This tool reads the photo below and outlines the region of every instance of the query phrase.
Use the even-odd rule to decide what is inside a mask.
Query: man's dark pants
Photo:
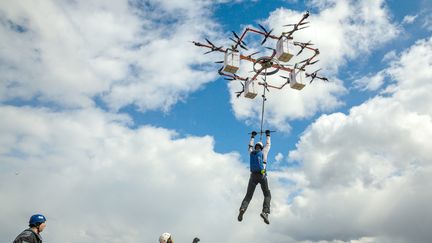
[[[267,176],[260,173],[251,173],[249,181],[246,195],[242,202],[240,209],[245,211],[247,208],[251,199],[252,199],[255,189],[258,183],[260,184],[264,195],[263,210],[264,213],[270,213],[270,206],[271,196],[270,191],[268,185]]]

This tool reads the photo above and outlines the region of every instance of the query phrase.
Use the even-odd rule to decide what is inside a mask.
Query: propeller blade
[[[235,38],[238,38],[236,39],[240,40],[240,37],[235,33],[237,32],[232,31],[233,35],[234,33]]]
[[[254,55],[260,53],[258,50],[257,52],[255,52],[247,56],[248,57],[250,58]]]
[[[216,61],[218,62],[214,62],[220,64],[224,62],[225,61]]]
[[[318,62],[319,62],[319,60],[315,60],[317,61],[311,62],[310,61],[309,65],[312,65]]]
[[[306,59],[302,61],[299,62],[299,64],[302,63],[307,62],[309,59],[310,58]]]
[[[267,31],[262,25],[258,24],[261,29],[267,34],[268,32]]]
[[[214,44],[211,42],[206,38],[205,39],[207,42],[208,43],[212,46],[214,47]]]
[[[325,77],[316,77],[319,78],[324,81],[328,82],[329,80]]]
[[[303,48],[295,55],[297,56],[301,53],[303,53],[301,52],[305,49]]]
[[[245,50],[248,50],[248,48],[247,48],[241,44],[239,44],[240,47]]]

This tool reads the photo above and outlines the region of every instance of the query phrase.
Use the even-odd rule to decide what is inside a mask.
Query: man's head
[[[261,142],[257,142],[255,145],[255,150],[262,150],[263,148],[263,143]]]
[[[45,216],[44,216],[40,214],[34,214],[36,215],[32,215],[29,220],[29,227],[34,228],[35,228],[39,231],[37,232],[42,232],[44,229],[46,225],[46,220]]]
[[[171,234],[169,233],[164,233],[160,236],[159,241],[161,243],[174,243],[174,241]]]

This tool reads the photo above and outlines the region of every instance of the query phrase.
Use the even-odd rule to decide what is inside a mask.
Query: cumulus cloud
[[[418,15],[407,15],[403,18],[402,23],[403,24],[411,24],[417,19]]]
[[[348,61],[370,53],[374,49],[397,36],[399,29],[391,22],[387,8],[383,1],[311,1],[311,7],[318,10],[317,14],[313,12],[309,18],[310,28],[296,32],[294,36],[295,40],[306,42],[311,40],[320,51],[319,62],[306,69],[310,73],[322,67],[321,73],[329,78],[330,83],[316,82],[306,86],[302,91],[287,89],[281,91],[277,90],[269,93],[266,108],[266,120],[269,126],[277,127],[279,130],[290,131],[289,122],[294,119],[303,119],[308,118],[319,112],[328,112],[343,105],[339,97],[347,92],[345,85],[336,75],[340,67]],[[271,13],[269,17],[261,22],[275,29],[273,33],[279,33],[290,29],[281,26],[291,23],[297,23],[303,13],[283,8],[279,8]],[[258,121],[261,113],[260,98],[253,101],[242,99],[236,99],[234,95],[231,100],[236,117],[251,123]],[[300,56],[295,58],[292,62],[297,62],[312,55],[305,50]],[[378,89],[381,84],[379,79],[373,85],[369,85],[368,89]],[[237,84],[230,84],[232,93],[242,88]]]
[[[30,2],[24,5],[14,1],[1,3],[0,20],[0,68],[3,75],[0,90],[0,101],[15,99],[49,101],[68,107],[89,107],[94,105],[94,98],[99,97],[109,108],[116,109],[132,104],[137,106],[140,110],[159,109],[167,110],[172,105],[214,78],[215,73],[207,71],[206,65],[201,65],[204,61],[199,49],[194,47],[189,41],[216,33],[217,27],[209,18],[209,2],[179,1],[174,2],[162,1],[118,0],[109,2],[103,1],[54,1]]]
[[[423,20],[422,27],[429,31],[432,31],[432,17],[430,15],[426,15]]]
[[[127,125],[129,118],[92,109],[63,112],[55,112],[45,109],[23,107],[1,106],[0,131],[2,135],[0,139],[0,193],[2,197],[1,220],[3,226],[0,232],[1,237],[10,241],[25,227],[28,216],[35,212],[45,213],[48,218],[48,226],[44,234],[46,241],[83,242],[156,242],[159,233],[170,231],[178,241],[189,242],[197,235],[207,242],[237,242],[241,240],[261,239],[265,243],[267,233],[258,233],[263,225],[259,217],[261,198],[258,192],[243,225],[236,222],[236,214],[247,185],[248,171],[237,153],[219,154],[214,152],[214,140],[210,137],[180,137],[173,131],[155,127],[144,126],[132,131]],[[256,232],[252,234],[243,227]]]
[[[353,82],[355,87],[364,90],[375,91],[382,87],[383,83],[384,85],[385,78],[386,76],[384,72],[380,72],[371,76],[365,76]]]
[[[426,226],[431,224],[432,207],[428,203],[432,198],[430,191],[432,171],[432,146],[427,142],[432,133],[432,111],[427,105],[430,101],[429,94],[432,90],[430,85],[432,62],[432,38],[418,42],[399,56],[383,73],[390,74],[394,83],[386,96],[378,96],[350,110],[349,114],[336,113],[322,116],[307,129],[297,145],[297,149],[290,152],[289,158],[301,162],[302,166],[295,177],[302,189],[291,205],[287,205],[280,223],[279,232],[288,231],[296,240],[324,241],[338,240],[348,241],[366,237],[375,237],[376,242],[428,242],[432,236]],[[292,218],[283,223],[282,218]],[[310,228],[319,229],[311,232]],[[416,71],[411,70],[415,65]]]
[[[159,234],[166,231],[173,233],[177,242],[186,242],[197,236],[206,242],[271,242],[275,243],[308,242],[381,242],[386,243],[429,242],[432,210],[431,205],[432,147],[428,141],[432,136],[431,101],[432,39],[421,40],[404,52],[392,55],[389,67],[369,77],[380,75],[393,81],[386,85],[382,79],[372,82],[366,78],[360,84],[371,89],[382,89],[381,95],[351,109],[348,114],[336,113],[321,116],[303,133],[294,151],[290,152],[287,159],[301,163],[298,169],[279,168],[269,173],[272,202],[271,226],[263,225],[258,215],[261,209],[262,196],[258,188],[242,224],[236,221],[237,210],[246,190],[248,170],[237,152],[221,154],[215,152],[213,137],[179,136],[175,131],[146,125],[131,129],[133,121],[129,116],[106,112],[94,107],[94,96],[98,97],[114,110],[132,104],[143,110],[167,108],[214,77],[199,49],[186,42],[206,35],[215,36],[214,25],[205,15],[211,1],[97,1],[29,2],[23,5],[13,1],[2,3],[0,13],[0,69],[3,75],[0,84],[0,101],[19,98],[53,102],[73,109],[55,111],[45,108],[0,105],[0,193],[2,200],[0,237],[11,241],[25,227],[29,214],[40,212],[48,215],[48,226],[43,235],[46,241],[81,242],[156,242]],[[311,1],[320,13],[311,16],[311,31],[298,32],[304,41],[313,40],[323,53],[320,63],[332,80],[328,85],[317,81],[300,92],[289,89],[269,93],[267,110],[270,124],[289,131],[289,120],[307,118],[320,111],[329,111],[343,104],[337,97],[346,92],[343,82],[335,77],[339,68],[347,61],[360,56],[394,37],[398,30],[391,24],[384,4],[380,1]],[[260,101],[233,100],[233,108],[238,118],[253,122],[259,117]],[[274,27],[297,21],[301,13],[280,8],[262,22]],[[278,162],[283,161],[284,157],[280,152],[274,159]],[[313,35],[333,37],[319,39]],[[168,60],[167,67],[160,68]]]

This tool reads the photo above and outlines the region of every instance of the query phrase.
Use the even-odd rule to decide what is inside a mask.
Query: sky
[[[42,213],[48,218],[47,226],[42,235],[44,242],[86,243],[103,242],[157,242],[160,234],[170,232],[176,242],[190,242],[197,236],[203,242],[342,243],[431,243],[432,207],[432,107],[432,2],[427,0],[406,1],[398,0],[252,0],[178,0],[116,0],[110,1],[45,0],[41,1],[0,1],[0,199],[0,238],[10,243],[26,226],[31,214]],[[248,133],[260,129],[261,99],[236,98],[235,92],[242,88],[239,83],[226,81],[217,74],[223,53],[202,54],[207,50],[192,45],[191,41],[204,42],[206,37],[217,45],[229,46],[232,30],[240,34],[246,27],[257,28],[259,23],[279,34],[287,29],[283,25],[297,22],[306,11],[310,11],[310,27],[294,34],[294,40],[313,43],[320,51],[319,62],[309,67],[308,72],[320,69],[330,82],[315,81],[300,91],[288,88],[268,91],[263,128],[274,130],[268,165],[268,178],[272,196],[270,225],[263,224],[260,215],[263,197],[259,186],[242,222],[237,221],[238,210],[245,193],[249,176]],[[269,53],[260,45],[261,37],[251,36],[246,39],[250,51],[262,51],[257,56]],[[242,61],[239,73],[248,76],[251,65]],[[279,82],[274,75],[268,82]],[[276,45],[270,39],[266,46]]]

